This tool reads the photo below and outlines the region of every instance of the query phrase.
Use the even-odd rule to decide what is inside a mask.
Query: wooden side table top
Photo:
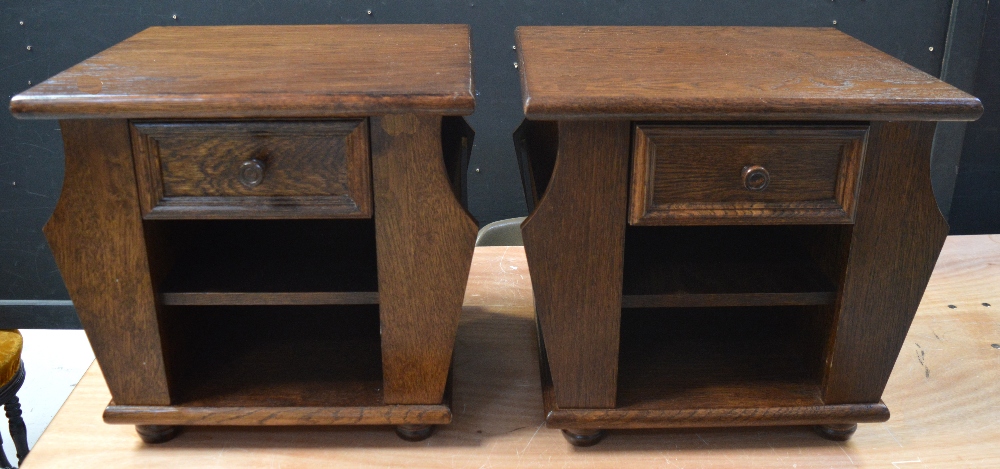
[[[608,118],[660,118],[725,120],[740,119],[973,120],[983,113],[979,100],[915,68],[837,30],[830,28],[703,27],[663,27],[521,26],[516,33],[522,84],[524,113],[528,119]]]
[[[1000,376],[1000,329],[1000,236],[955,236],[948,238],[883,397],[894,413],[886,423],[862,424],[851,441],[840,443],[820,439],[807,427],[614,432],[600,445],[588,449],[568,446],[558,430],[544,427],[530,280],[522,247],[478,248],[474,259],[455,354],[453,424],[441,427],[433,438],[416,444],[400,441],[389,428],[189,428],[174,440],[160,445],[142,445],[131,426],[103,424],[100,414],[110,397],[96,364],[89,370],[33,449],[22,467],[147,467],[409,467],[432,468],[461,467],[787,467],[1000,467],[1000,393],[996,392]]]
[[[425,112],[442,115],[469,115],[475,110],[468,25],[317,25],[309,26],[257,26],[151,27],[14,97],[10,111],[20,118],[171,118],[337,117],[414,112]]]

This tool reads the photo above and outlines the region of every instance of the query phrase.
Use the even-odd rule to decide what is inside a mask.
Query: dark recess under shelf
[[[832,304],[835,299],[835,286],[826,276],[805,247],[815,234],[815,228],[806,226],[670,227],[642,227],[628,226],[626,232],[622,306],[626,308],[795,305],[817,305]]]
[[[161,301],[166,305],[295,305],[378,304],[378,292],[376,253],[373,220],[221,220],[199,221],[154,221],[168,247],[166,251],[174,260],[173,265],[160,287]]]
[[[823,340],[814,340],[824,334],[823,317],[816,307],[772,307],[768,308],[706,308],[649,310],[625,309],[622,316],[617,403],[617,409],[681,409],[743,407],[769,407],[823,405],[820,394],[820,360]]]
[[[173,405],[199,407],[255,406],[270,407],[382,406],[382,376],[378,305],[352,306],[212,306],[170,307],[167,311],[165,347],[171,354],[170,379]]]

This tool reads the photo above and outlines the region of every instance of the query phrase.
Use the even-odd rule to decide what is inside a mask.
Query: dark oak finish
[[[246,118],[367,116],[378,113],[424,112],[442,115],[468,115],[475,109],[468,25],[314,25],[306,26],[260,26],[152,27],[12,98],[11,111],[21,118]]]
[[[452,415],[448,405],[394,405],[363,407],[257,407],[250,406],[224,407],[153,406],[127,406],[117,405],[112,402],[104,412],[104,422],[116,424],[131,424],[154,421],[162,425],[207,425],[252,426],[329,425],[368,425],[447,424],[451,422]]]
[[[378,259],[379,304],[382,327],[382,362],[385,385],[383,393],[387,404],[435,404],[441,402],[448,374],[478,227],[476,223],[449,188],[448,173],[443,159],[441,133],[441,117],[410,114],[375,116],[371,120],[372,158],[375,198],[375,224]]]
[[[13,98],[10,110],[19,117],[62,118],[67,160],[64,193],[45,231],[114,397],[105,414],[106,422],[134,424],[144,442],[171,440],[182,425],[398,425],[397,434],[412,441],[427,438],[435,425],[451,422],[449,379],[456,333],[478,225],[467,211],[467,169],[475,134],[462,117],[474,107],[468,25],[356,25],[151,28]]]
[[[61,121],[66,157],[66,169],[62,195],[44,231],[78,314],[115,400],[140,405],[168,405],[170,400],[158,326],[157,307],[151,276],[139,206],[127,122],[122,120]]]
[[[533,213],[522,225],[526,255],[531,269],[537,317],[551,369],[554,391],[562,407],[571,408],[613,407],[616,399],[615,381],[618,365],[617,342],[622,290],[623,252],[626,213],[629,124],[624,121],[584,121],[580,122],[560,122],[558,128],[560,145],[557,163],[544,195]]]
[[[883,422],[889,419],[889,410],[883,403],[875,404],[857,404],[775,407],[722,408],[718,407],[661,410],[599,409],[559,409],[548,411],[546,421],[547,425],[557,428],[596,427],[607,429],[683,428],[806,425],[833,422],[849,426],[859,422]]]
[[[181,218],[296,218],[339,217],[366,218],[371,216],[371,191],[367,123],[363,120],[288,122],[242,122],[190,123],[146,122],[132,123],[132,134],[143,215],[150,219]]]
[[[614,27],[574,26],[556,27],[520,26],[515,34],[519,58],[524,112],[529,119],[591,119],[614,118],[644,119],[775,120],[974,120],[983,113],[981,101],[833,28],[693,27]]]
[[[857,219],[850,236],[850,252],[837,306],[837,318],[826,363],[827,371],[824,386],[824,400],[829,403],[851,403],[872,402],[881,396],[948,232],[948,226],[936,204],[930,182],[930,155],[935,123],[875,123],[872,128],[873,142],[868,151],[868,160],[861,186]]]
[[[378,304],[378,291],[370,292],[178,292],[174,293],[166,292],[161,294],[161,299],[164,305],[301,305]]]
[[[639,124],[634,131],[633,164],[629,222],[634,225],[705,224],[849,223],[853,221],[858,177],[864,153],[867,126],[814,125],[734,126],[695,126]]]
[[[890,416],[881,396],[948,230],[932,196],[929,161],[936,120],[973,120],[983,111],[979,100],[832,29],[804,28],[522,27],[517,32],[526,120],[514,135],[526,197],[535,210],[521,227],[534,288],[547,425],[562,429],[572,445],[594,444],[604,429],[776,425],[815,425],[822,437],[843,440],[852,436],[858,422],[884,422]],[[632,141],[594,140],[592,132],[614,133],[627,124],[632,127]],[[619,193],[622,164],[631,165],[630,194]],[[616,212],[628,200],[628,215]]]

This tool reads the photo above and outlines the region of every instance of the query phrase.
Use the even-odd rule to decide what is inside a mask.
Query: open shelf
[[[171,307],[167,312],[165,347],[170,353],[170,379],[173,405],[189,407],[368,407],[382,405],[382,374],[378,305],[356,305],[352,306],[215,306]]]
[[[626,309],[622,313],[617,403],[618,409],[676,409],[738,407],[770,407],[823,405],[820,394],[822,348],[825,341],[819,340],[826,328],[822,309],[814,307],[744,307],[740,308],[710,308]]]
[[[783,306],[776,307],[701,308],[623,309],[622,316],[616,406],[612,408],[560,408],[557,404],[543,340],[540,344],[543,397],[547,425],[552,428],[589,428],[612,429],[756,426],[779,425],[848,424],[863,422],[882,422],[890,417],[885,403],[825,404],[821,397],[823,341],[830,328],[831,308],[822,306]]]
[[[361,220],[249,220],[147,221],[164,246],[164,255],[173,261],[158,290],[164,305],[295,305],[378,304],[377,268],[373,220]]]
[[[626,308],[793,305],[816,305],[833,304],[837,290],[825,272],[830,271],[819,264],[809,252],[810,244],[822,228],[807,226],[713,226],[647,227],[627,226],[626,231],[622,306]]]

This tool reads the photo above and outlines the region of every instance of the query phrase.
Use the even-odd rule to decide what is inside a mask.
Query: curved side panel
[[[930,178],[930,156],[935,124],[931,122],[877,122],[872,124],[865,165],[862,171],[855,225],[852,230],[846,272],[839,297],[834,335],[827,357],[824,385],[824,403],[831,404],[875,403],[879,401],[925,289],[948,232],[948,226],[935,201]]]
[[[477,225],[457,199],[450,186],[442,153],[441,116],[404,114],[373,117],[371,123],[373,177],[385,404],[438,404],[442,402],[477,233]]]
[[[534,212],[521,226],[534,292],[536,310],[554,389],[555,403],[558,408],[609,408],[615,406],[627,193],[629,137],[629,123],[625,121],[575,121],[559,123],[557,160],[547,189]]]
[[[44,231],[76,309],[115,401],[126,405],[165,405],[170,403],[159,332],[155,302],[138,199],[128,126],[125,120],[75,120],[61,122],[66,156],[65,175],[62,194],[55,210]]]

